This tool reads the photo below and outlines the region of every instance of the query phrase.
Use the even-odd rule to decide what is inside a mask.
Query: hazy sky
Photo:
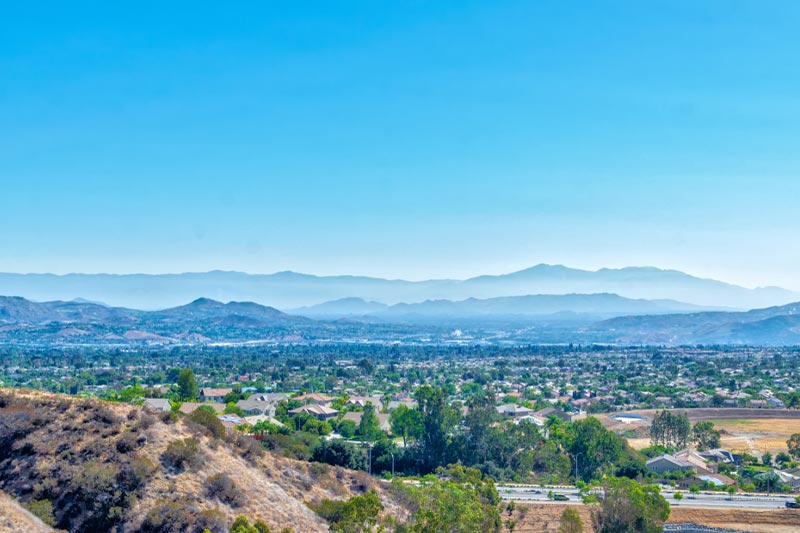
[[[656,265],[753,286],[773,283],[800,290],[800,3],[795,1],[611,2],[521,1],[325,2],[129,2],[24,2],[4,6],[0,29],[0,272],[169,272],[223,269],[264,272],[288,269],[320,274],[355,273],[416,279],[505,272],[544,262],[581,267]]]

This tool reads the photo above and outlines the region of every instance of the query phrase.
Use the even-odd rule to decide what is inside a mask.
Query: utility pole
[[[395,458],[394,454],[390,452],[390,453],[392,460],[392,478],[394,478],[395,474]]]

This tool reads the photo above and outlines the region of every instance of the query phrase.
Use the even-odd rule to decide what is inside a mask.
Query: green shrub
[[[32,501],[26,505],[27,509],[34,515],[39,518],[42,522],[51,527],[55,526],[56,522],[53,510],[53,506],[51,501],[46,499],[41,500],[36,500]]]
[[[196,465],[200,463],[199,443],[193,436],[188,438],[172,441],[167,447],[162,457],[162,459],[167,466],[171,466],[177,468],[181,468],[187,465]]]
[[[181,533],[192,530],[195,523],[195,518],[191,506],[183,502],[161,502],[153,507],[147,514],[142,524],[141,530],[145,533]]]
[[[324,499],[319,505],[309,505],[313,510],[330,524],[332,532],[340,532],[371,531],[373,526],[377,525],[377,517],[383,506],[379,498],[375,492],[369,492],[361,496],[355,496],[346,501],[341,501]]]
[[[224,438],[226,434],[226,431],[224,426],[217,416],[215,412],[203,409],[202,406],[189,415],[189,419],[193,422],[203,427],[209,431],[211,435],[217,438]]]
[[[225,514],[218,510],[214,509],[208,509],[200,512],[197,516],[197,520],[195,530],[200,529],[206,530],[215,533],[225,533],[227,526],[228,520]]]
[[[210,476],[206,481],[205,486],[205,493],[210,498],[217,498],[221,501],[235,507],[241,506],[244,502],[244,493],[236,485],[231,477],[225,473],[221,473]]]

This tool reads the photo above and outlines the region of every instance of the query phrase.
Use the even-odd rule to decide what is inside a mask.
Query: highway
[[[672,507],[713,508],[711,509],[726,508],[748,509],[757,510],[784,509],[787,501],[794,501],[794,496],[739,493],[731,497],[727,494],[711,492],[702,492],[694,496],[685,491],[680,491],[683,495],[683,500],[674,500],[675,491],[671,489],[662,490],[662,494]],[[511,500],[519,502],[544,503],[582,504],[582,499],[576,488],[556,487],[539,487],[511,485],[497,485],[497,489],[504,500]],[[565,496],[569,499],[565,501],[553,501],[548,498],[548,491]]]

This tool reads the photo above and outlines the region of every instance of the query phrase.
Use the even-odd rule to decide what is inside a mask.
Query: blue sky
[[[321,274],[353,273],[415,279],[506,272],[543,262],[590,268],[653,264],[752,286],[774,284],[800,290],[800,59],[800,5],[796,2],[677,1],[629,2],[498,1],[382,2],[359,2],[146,3],[34,3],[4,7],[0,31],[0,272],[173,272],[218,269],[266,272],[288,269]]]

